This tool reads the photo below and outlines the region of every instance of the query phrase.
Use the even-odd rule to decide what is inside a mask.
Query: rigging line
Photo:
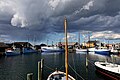
[[[53,71],[55,70],[51,68],[45,65],[44,64],[45,67]]]
[[[24,78],[22,74],[20,72],[18,75],[19,78],[23,78],[21,79],[24,80]]]
[[[72,55],[73,65],[76,72],[76,67],[75,66],[73,54]],[[77,76],[76,74],[76,78],[77,80]]]
[[[65,66],[63,66],[58,69],[60,70]]]
[[[86,80],[81,76],[69,65],[70,67],[75,73],[77,75],[83,80]]]
[[[91,63],[95,61],[93,60],[89,60],[88,58],[88,62],[93,65],[95,64],[93,63]]]

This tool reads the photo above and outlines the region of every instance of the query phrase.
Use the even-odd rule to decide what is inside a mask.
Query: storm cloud
[[[120,0],[1,0],[0,3],[0,34],[6,36],[3,38],[13,40],[27,40],[31,37],[32,38],[37,37],[38,40],[42,40],[45,39],[45,35],[46,36],[52,32],[61,33],[64,31],[63,24],[64,17],[66,16],[68,20],[68,27],[69,31],[74,32],[83,31],[90,31],[94,33],[108,31],[109,33],[109,31],[113,34],[115,34],[112,37],[118,36],[120,33],[119,27],[120,25]]]

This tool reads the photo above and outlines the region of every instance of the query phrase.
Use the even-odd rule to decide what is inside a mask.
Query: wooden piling
[[[33,73],[28,73],[27,76],[27,80],[33,80]]]
[[[43,59],[40,60],[42,61],[38,61],[38,80],[42,80],[42,76],[43,64]]]
[[[86,56],[86,66],[88,69],[88,62],[87,53]]]

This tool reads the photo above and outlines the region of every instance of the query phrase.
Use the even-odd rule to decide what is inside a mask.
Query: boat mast
[[[78,46],[80,49],[80,32],[78,32],[78,40],[79,46]]]
[[[89,41],[88,45],[89,43],[89,49],[90,47],[90,32],[88,32],[88,40],[89,38],[88,43]]]
[[[67,20],[65,16],[64,20],[64,24],[65,32],[65,61],[66,73],[66,80],[68,80],[68,46],[67,33]]]

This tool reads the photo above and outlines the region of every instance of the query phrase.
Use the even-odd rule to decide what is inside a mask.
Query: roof
[[[0,42],[0,47],[10,47],[3,42]]]
[[[86,43],[99,43],[99,41],[95,41],[97,40],[93,41],[89,41]]]
[[[68,45],[71,46],[76,44],[76,42],[68,42]],[[65,42],[61,42],[62,45],[65,45]]]
[[[29,42],[13,42],[16,44],[22,44],[20,45],[24,44],[27,44]]]
[[[29,44],[31,46],[33,45],[28,42],[14,42],[15,45],[25,45]]]

